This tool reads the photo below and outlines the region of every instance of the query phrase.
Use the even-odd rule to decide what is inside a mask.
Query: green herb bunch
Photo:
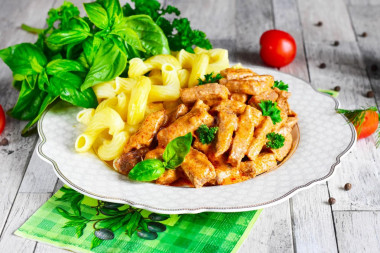
[[[180,11],[175,7],[169,5],[165,8],[162,8],[157,0],[131,0],[135,5],[134,10],[128,3],[122,8],[126,16],[132,15],[143,14],[149,15],[161,28],[165,34],[168,39],[169,43],[170,49],[174,51],[178,51],[184,49],[189,52],[194,53],[193,48],[194,45],[202,48],[209,49],[213,48],[210,42],[206,37],[206,35],[204,32],[197,30],[193,30],[190,25],[190,21],[186,18],[174,18],[171,22],[167,19],[163,17],[166,14],[173,14],[178,17],[180,15]]]
[[[278,149],[284,146],[285,138],[283,135],[273,132],[266,135],[267,140],[266,145],[266,146],[273,149]]]
[[[171,50],[178,50],[184,48],[189,51],[191,47],[195,45],[206,48],[212,48],[207,39],[199,39],[204,35],[196,37],[195,34],[202,34],[201,32],[191,30],[189,25],[180,25],[175,20],[171,23],[160,16],[167,13],[179,15],[179,10],[172,6],[162,9],[156,0],[142,1],[134,1],[137,7],[133,10],[128,4],[122,8],[118,0],[96,0],[98,1],[83,4],[88,17],[81,17],[78,8],[68,1],[58,8],[49,10],[45,29],[34,28],[26,25],[22,25],[23,29],[29,32],[39,34],[36,43],[22,43],[0,50],[0,57],[9,67],[13,72],[13,86],[20,91],[17,103],[8,113],[11,117],[30,121],[23,130],[22,134],[27,134],[29,130],[38,120],[49,105],[59,98],[76,106],[87,108],[94,108],[99,103],[91,87],[97,84],[114,79],[116,77],[127,73],[128,60],[137,57],[143,59],[160,54],[170,54],[169,44],[172,44]],[[168,23],[173,29],[168,29]]]
[[[272,88],[278,88],[280,90],[288,91],[288,84],[287,84],[282,81],[283,80],[277,81],[278,80],[274,81],[274,84]]]
[[[216,134],[218,130],[218,127],[207,127],[207,125],[203,124],[196,131],[199,137],[199,141],[203,144],[210,144],[213,140],[214,139]]]

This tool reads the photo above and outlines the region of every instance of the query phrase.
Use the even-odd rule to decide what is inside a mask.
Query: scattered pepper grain
[[[365,32],[364,31],[361,35],[361,37],[367,37],[368,34]]]
[[[353,186],[349,183],[347,183],[344,185],[344,189],[347,191],[349,191],[352,187]]]
[[[339,44],[339,41],[334,41],[333,46],[339,46],[340,42]]]
[[[378,70],[378,66],[376,64],[372,64],[374,65],[371,65],[371,70],[375,72],[376,71]]]
[[[341,87],[339,86],[335,86],[334,89],[336,91],[340,91],[341,89]]]
[[[326,64],[325,63],[321,63],[319,66],[319,68],[323,69],[326,68]]]
[[[373,91],[368,91],[366,95],[367,95],[368,98],[373,98],[375,94],[374,93]]]
[[[0,142],[0,146],[6,146],[10,143],[9,142],[7,138],[3,138]]]
[[[330,205],[332,205],[336,203],[336,199],[332,197],[330,197],[328,201]]]
[[[316,24],[314,25],[319,27],[323,25],[323,23],[324,22],[320,21],[316,23]]]

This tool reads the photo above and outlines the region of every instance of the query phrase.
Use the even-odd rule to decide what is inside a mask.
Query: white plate
[[[289,91],[293,94],[289,100],[290,107],[299,115],[300,142],[297,149],[291,158],[277,169],[241,183],[223,186],[205,187],[199,189],[165,186],[149,183],[131,181],[126,177],[117,173],[97,158],[95,154],[91,153],[80,154],[75,151],[74,144],[77,137],[85,128],[76,121],[76,114],[81,109],[61,102],[52,107],[43,115],[38,124],[38,130],[42,141],[39,145],[38,152],[41,158],[52,164],[57,176],[70,187],[90,197],[106,201],[128,204],[137,207],[160,213],[174,214],[185,213],[197,213],[206,211],[225,212],[233,212],[253,210],[277,204],[289,198],[298,191],[308,188],[318,182],[327,180],[333,173],[343,155],[347,153],[356,141],[356,133],[354,127],[346,122],[346,118],[335,112],[339,104],[337,100],[328,95],[316,91],[305,81],[283,73],[262,67],[246,66],[252,68],[256,73],[273,75],[276,80],[282,80],[289,84]]]

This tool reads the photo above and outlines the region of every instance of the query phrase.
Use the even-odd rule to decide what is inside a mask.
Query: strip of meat
[[[180,178],[181,173],[176,169],[167,169],[155,182],[157,183],[155,184],[168,185],[174,182]]]
[[[134,149],[139,149],[143,147],[148,147],[151,143],[154,137],[160,128],[163,124],[165,120],[165,110],[161,110],[148,115],[142,124],[139,128],[139,130],[133,135],[132,135],[124,148],[124,153],[126,153]]]
[[[185,158],[181,166],[184,172],[192,183],[193,183],[196,188],[202,187],[206,183],[215,179],[216,176],[214,167],[205,154],[192,148],[191,147],[190,151]]]
[[[228,100],[224,100],[210,110],[212,111],[226,111],[237,114],[241,114],[245,111],[246,105],[247,104],[238,101]]]
[[[280,116],[281,116],[282,121],[276,124],[274,129],[277,130],[278,130],[284,126],[287,121],[289,109],[288,98],[290,97],[290,93],[285,91],[280,91],[279,94],[279,96],[277,100],[277,104],[281,112]]]
[[[285,137],[284,146],[278,149],[270,149],[273,154],[274,154],[275,158],[277,161],[281,161],[286,157],[290,150],[292,146],[293,139],[291,133],[291,128],[286,127],[284,127],[279,130],[280,131],[275,131],[280,134],[281,134]]]
[[[164,125],[168,125],[172,123],[180,117],[186,114],[189,110],[189,108],[184,104],[179,104],[176,109],[167,115],[167,120],[164,124]]]
[[[257,108],[259,108],[259,103],[263,100],[270,100],[274,102],[277,100],[278,96],[277,92],[276,92],[272,89],[270,89],[258,95],[250,97],[252,98],[248,101],[248,104]]]
[[[167,127],[158,132],[157,137],[160,147],[165,147],[172,140],[177,137],[182,136],[190,132],[192,132],[198,129],[200,125],[205,124],[209,126],[213,123],[214,119],[208,112],[209,107],[200,100],[198,100],[193,107],[190,112],[179,118],[177,120]]]
[[[227,80],[240,79],[250,76],[257,75],[256,73],[249,69],[241,68],[229,68],[222,70],[220,73],[222,76],[223,77],[227,79]]]
[[[238,130],[235,135],[232,145],[231,152],[228,159],[228,163],[234,166],[238,166],[245,154],[253,138],[254,130],[255,126],[259,124],[262,114],[259,110],[247,105],[245,111],[239,118]]]
[[[219,185],[225,185],[232,184],[244,181],[248,178],[241,173],[238,167],[233,167],[227,164],[226,164],[222,166],[215,167],[216,177],[216,183]]]
[[[131,151],[127,153],[122,154],[118,159],[115,159],[113,165],[116,171],[117,170],[120,174],[127,175],[128,175],[130,171],[135,165],[143,160],[145,155],[149,150],[149,149],[145,147],[140,149]]]
[[[155,148],[157,149],[150,150],[150,151],[146,153],[144,160],[151,159],[159,159],[161,160],[165,149],[163,148]]]
[[[248,95],[247,94],[239,93],[232,93],[230,99],[234,101],[238,101],[243,103],[247,103],[246,102],[248,98]]]
[[[229,94],[230,94],[228,89],[223,85],[221,85],[217,83],[210,83],[208,84],[196,86],[189,88],[181,89],[181,100],[185,103],[187,104],[196,102],[198,99],[203,100],[206,104],[211,105],[213,105],[223,100],[228,99]]]
[[[264,173],[277,166],[277,163],[274,154],[264,152],[259,154],[255,160],[253,161],[242,162],[240,165],[240,170],[243,174],[252,178],[260,174]]]
[[[219,128],[217,134],[216,151],[215,155],[216,157],[221,155],[224,153],[230,148],[234,131],[236,131],[236,130],[238,126],[238,119],[236,115],[236,114],[230,112],[224,111],[220,111],[218,114],[219,124]]]
[[[267,139],[266,140],[266,135],[272,131],[273,127],[273,123],[270,117],[266,116],[265,118],[256,130],[255,133],[253,140],[248,149],[247,156],[248,156],[250,160],[254,161],[261,151],[263,147],[266,143]]]
[[[288,118],[284,126],[290,128],[291,130],[298,121],[298,118],[296,117],[288,117]]]
[[[256,76],[251,76],[244,79],[234,80],[228,80],[226,84],[225,84],[228,89],[231,93],[242,93],[250,95],[258,95],[264,92],[264,91],[268,91],[273,86],[274,80],[272,76],[268,75],[258,75]]]

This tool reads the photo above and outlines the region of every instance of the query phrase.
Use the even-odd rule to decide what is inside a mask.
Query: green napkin
[[[173,215],[158,214],[124,205],[99,201],[83,195],[67,187],[63,187],[51,198],[15,232],[16,235],[46,243],[59,247],[78,252],[195,252],[233,252],[237,251],[249,233],[259,215],[262,210],[234,213],[209,213]]]

